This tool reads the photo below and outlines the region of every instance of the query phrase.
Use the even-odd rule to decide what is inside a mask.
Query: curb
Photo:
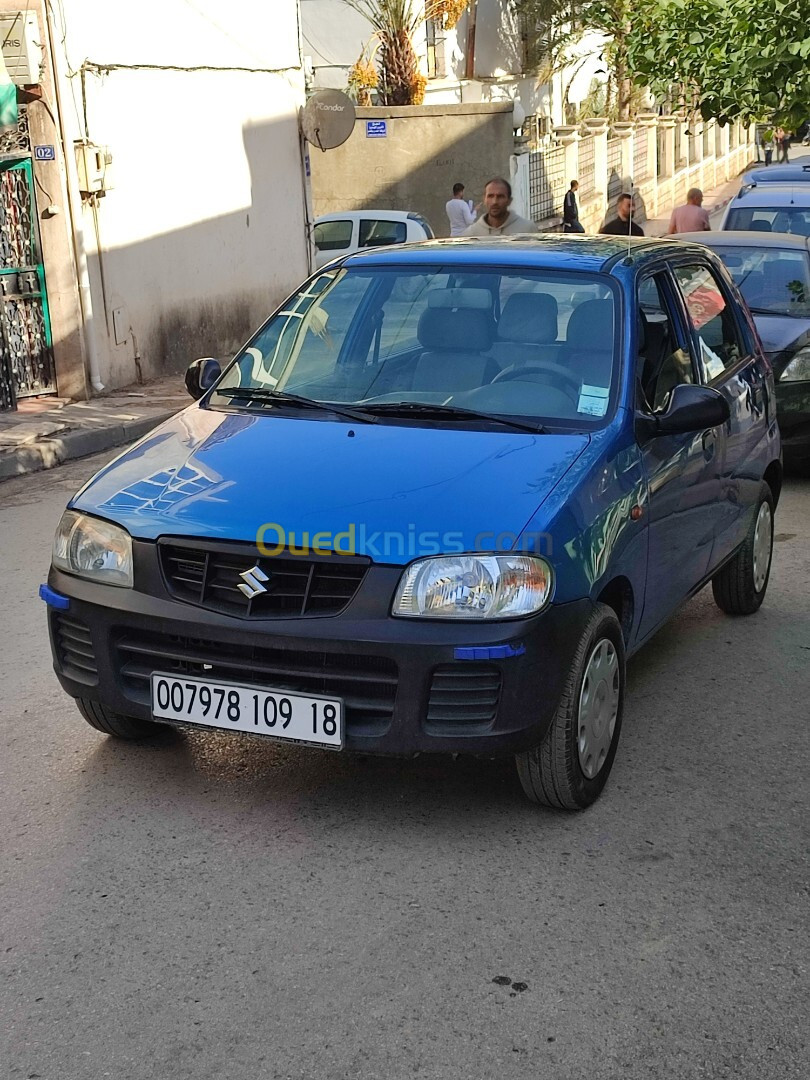
[[[0,482],[19,476],[53,468],[68,461],[111,449],[135,441],[174,415],[178,410],[166,410],[149,417],[96,429],[67,431],[62,437],[44,439],[0,454]]]

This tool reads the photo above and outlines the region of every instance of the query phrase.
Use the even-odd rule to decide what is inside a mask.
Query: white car
[[[435,235],[428,221],[418,213],[380,209],[332,213],[317,218],[314,225],[314,241],[316,248],[316,267],[320,267],[334,258],[367,248],[422,241],[432,239]]]

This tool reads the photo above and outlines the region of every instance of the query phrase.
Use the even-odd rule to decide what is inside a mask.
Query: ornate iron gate
[[[56,392],[51,332],[44,273],[40,250],[31,158],[0,160],[0,410],[14,408],[18,398]]]

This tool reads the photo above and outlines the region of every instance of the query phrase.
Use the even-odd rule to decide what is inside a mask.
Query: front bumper
[[[67,694],[100,702],[109,709],[134,717],[150,720],[150,674],[159,671],[341,698],[345,704],[347,749],[359,752],[404,755],[428,752],[514,753],[540,744],[555,712],[578,640],[592,608],[589,599],[551,607],[533,619],[476,625],[389,617],[388,609],[402,570],[396,567],[373,566],[354,600],[340,616],[246,620],[175,601],[150,574],[150,593],[95,584],[51,569],[49,587],[70,600],[67,610],[47,609],[55,671]],[[137,542],[136,563],[148,561],[150,546]]]

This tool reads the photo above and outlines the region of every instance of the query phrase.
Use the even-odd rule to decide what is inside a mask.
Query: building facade
[[[502,0],[477,0],[473,43],[470,11],[465,11],[454,28],[444,30],[437,19],[422,20],[416,32],[414,44],[422,72],[427,78],[424,105],[472,104],[517,101],[532,126],[542,134],[565,122],[585,100],[595,84],[606,79],[601,37],[588,33],[570,52],[569,63],[545,78],[528,69],[521,31],[510,5]],[[346,88],[350,68],[364,50],[373,49],[369,22],[342,0],[301,0],[302,47],[311,89]],[[413,0],[414,10],[425,12],[425,0]]]
[[[18,235],[3,246],[4,271],[17,274],[4,296],[18,296],[28,264],[34,259],[41,294],[39,334],[53,370],[40,380],[15,377],[20,361],[8,355],[4,367],[18,382],[17,393],[52,392],[71,397],[180,369],[199,355],[229,356],[308,269],[304,161],[298,133],[298,113],[305,99],[297,0],[244,0],[233,13],[212,0],[142,0],[102,11],[94,0],[63,0],[58,6],[38,0],[0,0],[0,16],[18,38],[26,18],[35,20],[29,71],[15,75],[16,57],[4,46],[7,71],[18,84],[19,123],[0,136],[0,179],[5,178],[0,235],[20,219],[17,204],[27,201],[32,241],[24,251]]]

